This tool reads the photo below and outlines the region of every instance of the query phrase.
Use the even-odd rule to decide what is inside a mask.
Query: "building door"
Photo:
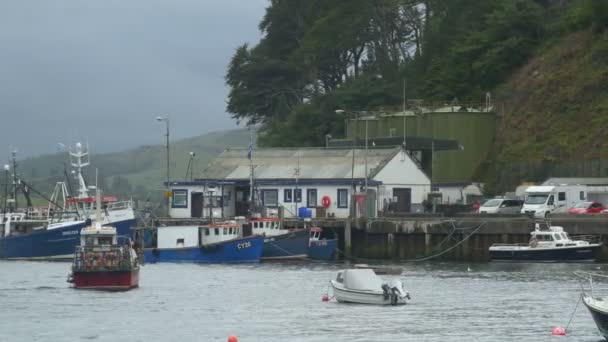
[[[396,198],[396,201],[394,209],[397,212],[411,212],[411,188],[393,188],[393,197]]]
[[[249,187],[236,187],[235,192],[236,196],[235,197],[235,216],[247,216],[249,213],[249,195],[250,191]]]
[[[191,195],[191,217],[194,218],[198,218],[202,217],[203,201],[203,193],[192,192]]]

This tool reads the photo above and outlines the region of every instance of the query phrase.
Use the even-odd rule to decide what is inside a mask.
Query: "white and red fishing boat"
[[[138,287],[139,279],[139,263],[136,251],[133,249],[131,240],[127,237],[121,237],[117,235],[116,227],[102,226],[100,213],[98,213],[98,220],[91,225],[84,228],[80,231],[80,246],[76,246],[72,267],[72,272],[67,281],[72,283],[74,288],[81,289],[90,289],[120,291]],[[98,192],[97,200],[99,209],[100,196]],[[120,244],[119,239],[123,240]]]

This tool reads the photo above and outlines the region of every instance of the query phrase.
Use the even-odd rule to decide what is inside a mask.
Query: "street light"
[[[166,189],[167,193],[165,195],[167,198],[167,210],[169,210],[170,206],[170,198],[168,195],[169,190],[170,174],[170,155],[169,134],[170,130],[169,129],[170,125],[168,116],[158,116],[155,121],[161,122],[165,122],[166,126],[166,134],[165,132],[166,140]]]
[[[328,134],[326,134],[325,137],[325,147],[328,148],[329,146],[329,142],[332,138],[332,135]]]

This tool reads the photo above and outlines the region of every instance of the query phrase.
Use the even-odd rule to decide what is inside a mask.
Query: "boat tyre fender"
[[[92,268],[93,266],[93,255],[91,254],[86,254],[85,257],[85,266],[88,268]]]
[[[536,248],[538,245],[538,240],[536,238],[532,238],[529,243],[529,246],[532,248]]]
[[[115,263],[115,256],[113,252],[109,252],[105,254],[104,259],[104,265],[107,267],[113,267]]]

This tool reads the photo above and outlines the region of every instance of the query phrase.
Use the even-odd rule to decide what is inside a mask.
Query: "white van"
[[[586,200],[587,194],[587,187],[578,185],[574,186],[568,185],[563,185],[559,186],[531,186],[526,189],[526,197],[520,213],[543,219],[560,207],[560,211],[574,207],[578,202]]]

